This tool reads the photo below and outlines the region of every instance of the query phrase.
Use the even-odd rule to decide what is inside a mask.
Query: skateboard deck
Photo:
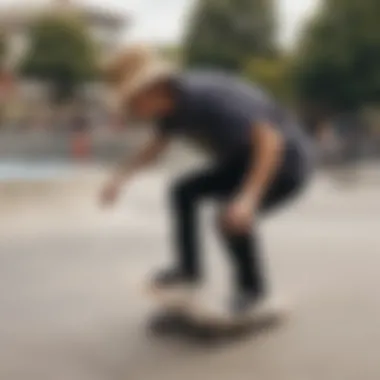
[[[201,308],[195,308],[188,311],[190,318],[197,324],[218,329],[232,329],[246,326],[266,324],[271,324],[284,319],[289,313],[287,306],[279,300],[275,300],[271,299],[257,307],[252,313],[248,313],[241,315],[234,315],[227,313],[215,311],[213,312],[209,310]]]
[[[163,297],[154,299],[158,307],[149,323],[150,330],[154,335],[163,336],[183,336],[193,338],[213,339],[216,340],[220,339],[237,338],[269,330],[278,326],[289,316],[289,307],[285,303],[278,300],[271,300],[261,306],[253,313],[240,316],[234,316],[218,311],[212,311],[203,305],[197,303],[194,299],[177,302],[173,302],[163,301]]]

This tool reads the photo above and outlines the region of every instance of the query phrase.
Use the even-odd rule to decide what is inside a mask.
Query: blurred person
[[[148,48],[132,47],[108,66],[106,73],[111,87],[116,95],[115,99],[118,109],[125,110],[131,119],[153,122],[154,134],[151,140],[133,159],[122,162],[102,191],[101,200],[106,206],[114,203],[120,192],[121,186],[140,170],[156,160],[174,137],[185,137],[205,148],[210,157],[210,167],[188,174],[174,184],[170,192],[176,253],[176,259],[172,267],[157,273],[152,280],[152,285],[156,291],[163,291],[196,289],[201,282],[203,274],[200,259],[197,215],[200,202],[205,199],[217,200],[220,204],[220,213],[217,224],[221,236],[231,256],[231,264],[234,270],[234,292],[227,309],[234,314],[253,312],[268,299],[268,288],[262,262],[258,226],[262,215],[291,199],[297,197],[310,179],[313,163],[311,145],[299,127],[297,120],[254,85],[228,74],[214,71],[189,72],[174,68]]]

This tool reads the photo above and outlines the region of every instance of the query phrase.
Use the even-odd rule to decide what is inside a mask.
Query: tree
[[[291,100],[292,94],[290,82],[289,71],[290,61],[288,57],[277,56],[273,58],[253,58],[248,61],[243,72],[245,77],[259,84],[277,98],[288,101]]]
[[[57,101],[62,101],[71,97],[74,93],[77,85],[79,85],[93,77],[96,71],[96,62],[94,45],[84,25],[79,18],[73,15],[65,14],[63,15],[49,15],[45,16],[36,22],[31,28],[30,34],[31,38],[31,43],[29,51],[24,60],[21,70],[24,75],[48,82],[53,84]]]
[[[184,43],[184,54],[186,63],[191,66],[217,66],[228,69],[239,70],[244,66],[247,59],[253,56],[271,56],[276,52],[274,4],[273,0],[199,0],[190,23],[190,29]]]
[[[299,47],[294,68],[294,77],[298,94],[301,99],[305,99],[310,103],[321,106],[329,112],[356,110],[365,104],[380,101],[380,25],[378,21],[378,15],[380,11],[380,2],[376,0],[325,0],[319,12],[308,26],[303,39]]]
[[[180,46],[168,44],[170,45],[166,45],[158,46],[160,54],[171,62],[178,65],[182,64],[183,58],[182,47]]]
[[[5,34],[0,31],[0,71],[2,67],[3,67],[7,52],[7,43]]]

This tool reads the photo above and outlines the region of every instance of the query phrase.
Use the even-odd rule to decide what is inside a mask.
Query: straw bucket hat
[[[177,72],[177,67],[163,58],[153,49],[149,47],[140,45],[135,45],[125,50],[105,64],[103,71],[107,82],[110,86],[113,99],[113,107],[119,109],[124,107],[128,107],[130,100],[137,94],[156,83],[174,76]]]

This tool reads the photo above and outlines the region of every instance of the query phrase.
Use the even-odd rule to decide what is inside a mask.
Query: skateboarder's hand
[[[252,197],[243,195],[238,197],[231,202],[228,206],[223,217],[223,222],[226,228],[230,231],[236,233],[244,233],[249,232],[253,221],[255,207],[255,203]]]
[[[110,180],[104,187],[101,192],[100,197],[100,201],[103,206],[112,206],[117,200],[119,196],[121,190],[122,182],[118,179],[114,179]]]

